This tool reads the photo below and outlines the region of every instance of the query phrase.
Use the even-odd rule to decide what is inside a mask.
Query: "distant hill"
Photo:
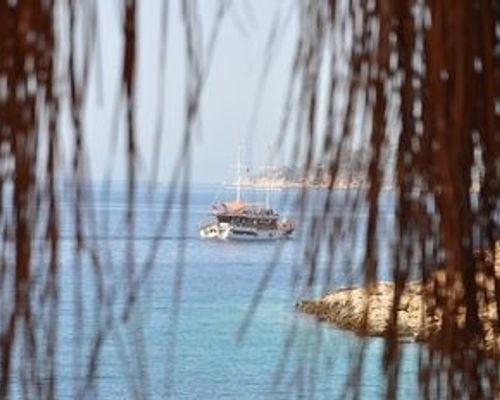
[[[302,168],[296,167],[281,166],[271,167],[267,167],[260,172],[255,174],[247,173],[247,175],[242,177],[233,184],[238,184],[242,186],[261,187],[328,187],[331,183],[331,176],[326,167],[320,165],[310,169],[306,174]],[[359,178],[360,174],[354,173],[351,171],[343,171],[337,174],[336,180],[333,186],[337,188],[353,188],[363,186],[363,182]]]

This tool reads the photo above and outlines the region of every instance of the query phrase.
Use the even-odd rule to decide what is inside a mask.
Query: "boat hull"
[[[294,229],[284,229],[281,227],[274,229],[260,229],[249,227],[238,227],[225,223],[220,223],[216,221],[204,225],[200,227],[200,237],[207,239],[238,240],[239,241],[272,240],[276,240],[291,237]]]

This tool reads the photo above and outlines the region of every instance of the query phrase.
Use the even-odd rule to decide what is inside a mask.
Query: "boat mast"
[[[270,197],[271,183],[270,176],[268,176],[267,180],[267,184],[265,200],[265,205],[266,209],[269,209],[270,207]]]
[[[238,146],[238,150],[237,167],[236,165],[237,170],[236,191],[236,200],[239,201],[241,200],[241,169],[242,167],[241,163],[242,153],[242,149],[241,145]]]
[[[270,164],[264,167],[267,172],[265,174],[267,182],[266,188],[265,205],[266,209],[270,209],[271,179],[273,179],[273,168],[272,164]],[[268,143],[267,145],[269,153],[269,158],[271,162],[272,159],[272,149],[270,144]]]

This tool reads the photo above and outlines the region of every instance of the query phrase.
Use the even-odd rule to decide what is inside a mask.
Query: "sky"
[[[234,0],[222,23],[207,81],[202,93],[201,118],[195,134],[194,159],[191,178],[192,182],[220,183],[234,176],[232,168],[237,156],[238,146],[243,146],[244,162],[254,171],[270,163],[276,165],[285,163],[285,154],[271,151],[279,131],[297,36],[297,17],[291,0]],[[184,34],[179,0],[170,1],[166,49],[167,53],[164,108],[159,110],[158,93],[160,84],[159,73],[161,0],[139,0],[138,5],[138,52],[136,125],[139,148],[138,181],[151,181],[155,144],[155,131],[157,116],[161,113],[164,123],[157,181],[168,182],[172,177],[174,162],[178,156],[184,127],[186,80],[186,60]],[[98,39],[85,104],[85,133],[90,176],[96,181],[109,179],[120,182],[126,178],[124,117],[122,112],[117,125],[114,121],[116,99],[119,92],[122,52],[120,1],[97,1],[99,13]],[[209,35],[219,1],[214,0],[195,1],[199,9],[203,46],[207,48]],[[275,18],[279,19],[279,34],[269,55],[267,44]],[[264,66],[270,56],[270,68],[264,85],[259,84]],[[66,134],[66,149],[71,147],[71,136]],[[256,99],[259,99],[258,113],[255,112]]]

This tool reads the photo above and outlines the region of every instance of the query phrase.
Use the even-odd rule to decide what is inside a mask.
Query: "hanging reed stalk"
[[[429,398],[444,395],[451,397],[491,398],[499,396],[497,355],[499,348],[498,316],[494,324],[484,323],[485,299],[494,295],[495,315],[499,316],[499,297],[498,242],[500,235],[500,133],[498,105],[500,100],[499,3],[491,0],[450,2],[429,0],[353,0],[339,1],[307,1],[300,4],[300,19],[297,75],[304,77],[296,81],[300,92],[308,95],[300,98],[297,136],[309,136],[307,148],[300,150],[309,167],[315,141],[324,140],[316,162],[328,164],[331,178],[330,195],[325,198],[322,217],[311,228],[311,234],[319,228],[331,247],[329,265],[338,264],[343,242],[332,230],[340,224],[332,211],[335,206],[333,182],[338,178],[339,163],[354,165],[349,156],[357,146],[366,150],[360,189],[351,194],[344,213],[347,221],[359,207],[368,208],[368,222],[364,232],[364,284],[369,290],[378,278],[380,270],[390,267],[395,286],[391,322],[388,329],[384,364],[387,377],[387,396],[396,397],[401,350],[397,335],[397,311],[403,290],[409,279],[420,279],[426,287],[424,301],[429,312],[442,319],[441,328],[428,339],[429,347],[422,351],[419,367],[422,396]],[[381,266],[379,262],[381,188],[385,179],[392,184],[396,199],[392,266]],[[317,112],[318,104],[307,99],[321,98],[321,80],[310,75],[317,72],[325,54],[333,58],[326,76],[332,87],[325,98],[328,112],[324,116]],[[326,289],[335,282],[321,280],[313,273],[307,281],[306,290],[319,283]],[[353,243],[359,243],[359,231],[353,228],[347,230]],[[361,121],[358,130],[353,129],[353,121]],[[352,371],[360,380],[360,367]],[[354,263],[342,260],[348,270]],[[491,282],[488,290],[483,281]],[[326,125],[326,130],[313,128]],[[341,76],[347,83],[340,85]]]
[[[500,142],[499,126],[500,54],[500,5],[495,0],[458,0],[452,3],[438,0],[305,0],[298,3],[299,33],[292,69],[290,96],[298,94],[296,120],[291,123],[292,113],[287,108],[282,134],[294,127],[294,158],[303,158],[306,172],[317,162],[326,164],[330,177],[329,191],[308,235],[311,239],[307,252],[306,290],[319,282],[326,288],[334,284],[331,271],[322,282],[316,266],[320,242],[327,239],[332,269],[339,256],[339,235],[348,233],[353,243],[364,238],[363,283],[369,288],[377,281],[381,269],[379,251],[380,200],[386,180],[392,181],[396,198],[391,274],[395,284],[394,303],[384,359],[388,397],[396,397],[401,350],[396,331],[398,306],[405,283],[412,277],[420,278],[427,288],[424,300],[429,311],[442,319],[442,327],[430,337],[419,363],[421,390],[423,397],[499,397],[498,366],[495,357],[499,336],[500,275],[495,264],[495,243],[499,240]],[[102,260],[95,248],[86,241],[84,227],[85,135],[82,124],[82,112],[94,53],[97,9],[95,1],[20,0],[0,2],[0,224],[2,236],[0,260],[0,397],[8,396],[13,374],[13,361],[19,362],[25,394],[56,399],[59,289],[59,195],[57,190],[60,143],[59,115],[62,101],[70,104],[73,140],[71,193],[75,199],[74,221],[75,273],[75,328],[82,320],[81,268],[83,254],[90,255],[99,289],[95,305],[99,326],[93,334],[89,357],[79,350],[83,338],[75,335],[74,376],[85,383],[74,390],[77,397],[83,397],[95,378],[100,349],[110,329],[112,316],[103,309],[108,298],[103,281]],[[123,33],[122,99],[126,108],[128,180],[127,220],[129,232],[133,235],[138,142],[135,130],[136,1],[130,0],[119,3]],[[209,47],[209,58],[201,60],[196,3],[185,0],[182,6],[190,80],[187,89],[186,124],[182,154],[189,156],[202,93],[222,15],[228,5],[222,2]],[[128,289],[123,321],[127,321],[137,292],[150,270],[159,244],[154,242],[147,263],[139,269],[131,247],[127,263]],[[358,146],[365,150],[355,164],[363,185],[342,198],[343,219],[335,215],[335,181],[346,164],[353,166]],[[56,24],[57,19],[68,31],[67,70],[59,82],[56,66],[62,55]],[[34,264],[34,234],[44,224],[43,265]],[[481,315],[485,297],[493,301],[497,317],[494,324],[485,324]],[[362,206],[368,210],[368,224],[362,231],[348,220]],[[362,348],[350,382],[359,381],[363,357]],[[77,23],[87,32],[81,47],[75,43]],[[189,163],[179,163],[176,172],[190,179]],[[341,258],[347,270],[353,267],[353,259]],[[170,217],[167,209],[160,221],[166,225]],[[182,283],[182,271],[178,269],[176,281]],[[325,63],[329,65],[325,77],[321,71]],[[180,301],[180,285],[173,301]],[[492,282],[492,291],[481,282]]]

